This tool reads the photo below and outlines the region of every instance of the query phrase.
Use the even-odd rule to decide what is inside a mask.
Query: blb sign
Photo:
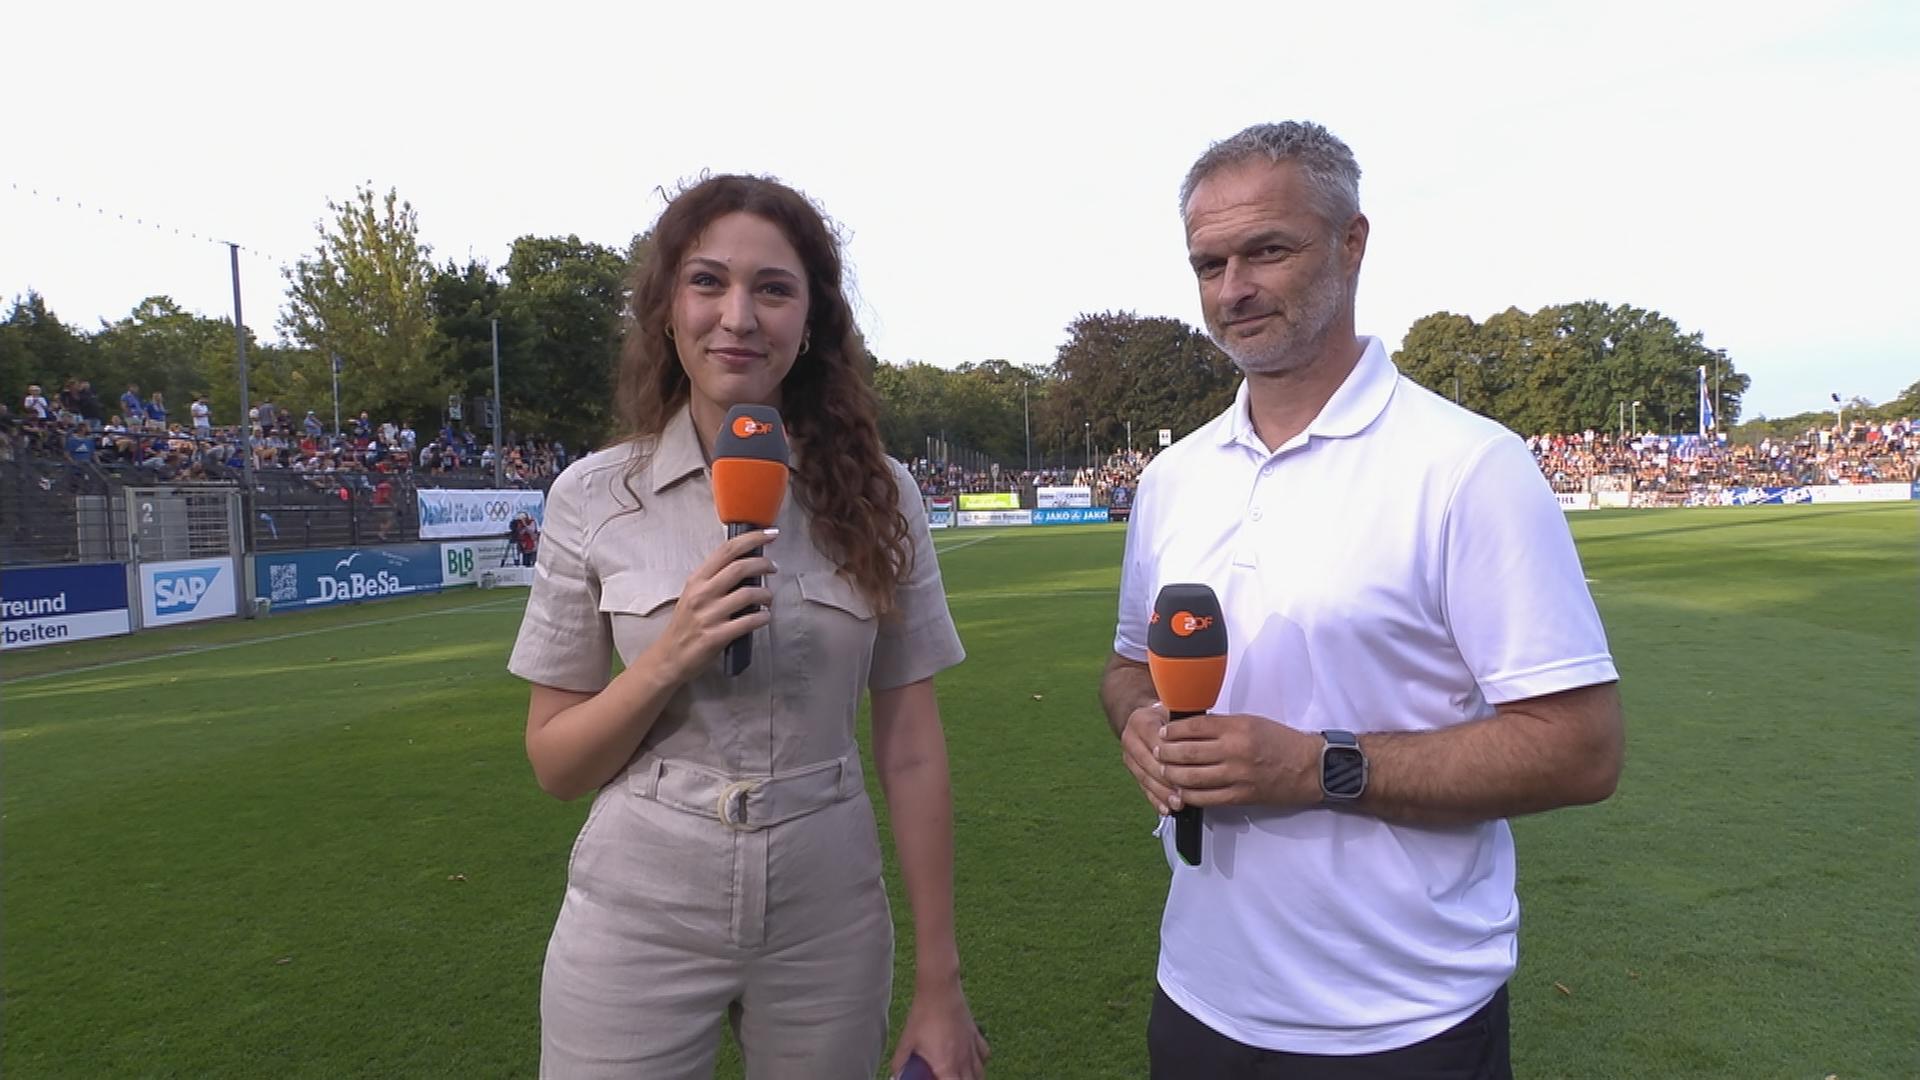
[[[530,574],[525,582],[520,581],[522,567],[519,553],[506,538],[445,543],[440,546],[442,554],[442,586],[477,585],[484,582],[532,584]]]

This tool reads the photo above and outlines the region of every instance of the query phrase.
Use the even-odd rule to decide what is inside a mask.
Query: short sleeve
[[[1618,676],[1564,514],[1534,459],[1517,436],[1505,435],[1484,447],[1463,476],[1450,503],[1444,532],[1446,616],[1463,659],[1489,703],[1505,703],[1617,680]]]
[[[1151,544],[1148,534],[1151,517],[1153,474],[1149,472],[1141,475],[1129,515],[1121,569],[1116,631],[1112,651],[1128,660],[1144,664],[1147,658],[1147,633],[1154,592],[1153,571],[1149,563]]]
[[[893,689],[923,680],[961,662],[966,657],[948,607],[941,574],[920,492],[907,471],[896,462],[890,462],[900,491],[900,510],[905,519],[912,555],[907,574],[896,587],[894,609],[879,620],[868,685],[874,690]]]
[[[600,581],[589,568],[585,550],[588,520],[586,470],[576,467],[564,471],[549,491],[545,506],[546,531],[538,555],[531,594],[508,666],[509,672],[530,682],[578,692],[598,692],[610,681],[612,650],[611,626],[600,610]]]

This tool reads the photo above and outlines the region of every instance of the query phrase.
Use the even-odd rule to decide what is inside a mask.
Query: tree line
[[[301,415],[310,408],[331,424],[336,363],[341,415],[408,421],[427,431],[445,421],[450,397],[462,405],[467,425],[485,430],[475,410],[492,397],[494,332],[497,324],[505,430],[560,438],[576,448],[600,444],[614,434],[610,384],[625,326],[626,282],[651,248],[644,233],[619,248],[570,236],[518,237],[504,263],[434,261],[410,202],[363,186],[343,202],[329,202],[314,248],[285,270],[288,293],[277,323],[283,341],[263,344],[248,333],[250,395]],[[1227,406],[1239,378],[1231,362],[1203,332],[1177,319],[1121,311],[1083,314],[1072,320],[1051,363],[1023,365],[993,358],[949,368],[871,358],[887,449],[903,459],[957,452],[1012,468],[1072,467],[1124,445],[1153,446],[1162,427],[1182,436]],[[1403,372],[1424,386],[1524,433],[1617,429],[1632,411],[1643,430],[1693,431],[1700,366],[1717,389],[1720,426],[1733,429],[1751,381],[1724,352],[1654,310],[1589,300],[1500,313],[1482,322],[1444,311],[1416,321],[1393,358]],[[130,383],[166,391],[177,414],[194,394],[206,394],[218,423],[239,419],[232,321],[187,311],[166,296],[148,297],[121,318],[88,330],[63,324],[38,293],[17,297],[0,331],[0,382],[12,407],[35,381],[52,397],[66,378],[89,378],[105,402]],[[1911,410],[1920,383],[1884,410]]]

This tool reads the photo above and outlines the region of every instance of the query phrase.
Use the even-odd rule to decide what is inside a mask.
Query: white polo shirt
[[[1115,651],[1144,662],[1151,602],[1164,583],[1205,582],[1220,596],[1231,642],[1226,682],[1215,711],[1254,714],[1306,731],[1426,731],[1490,716],[1496,704],[1612,681],[1617,675],[1561,509],[1525,445],[1516,435],[1401,378],[1378,339],[1368,338],[1359,364],[1304,433],[1269,453],[1252,428],[1244,382],[1231,409],[1156,457],[1141,478],[1126,542]],[[1245,1044],[1293,1053],[1356,1054],[1403,1047],[1445,1030],[1484,1005],[1515,970],[1519,916],[1512,836],[1504,820],[1451,828],[1393,825],[1354,811],[1207,808],[1204,863],[1191,869],[1173,857],[1171,829],[1161,830],[1173,876],[1163,922],[1158,981],[1172,1000],[1212,1028]]]

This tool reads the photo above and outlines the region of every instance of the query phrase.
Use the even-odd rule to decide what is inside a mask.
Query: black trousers
[[[1184,1011],[1157,986],[1148,1027],[1151,1080],[1512,1080],[1507,989],[1504,985],[1486,1005],[1456,1026],[1420,1042],[1394,1050],[1352,1055],[1321,1055],[1270,1051],[1242,1044],[1219,1033]]]

